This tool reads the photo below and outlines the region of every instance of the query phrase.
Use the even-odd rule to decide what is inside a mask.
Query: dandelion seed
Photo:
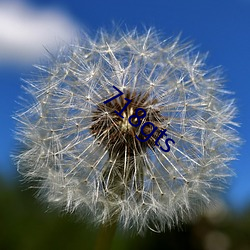
[[[240,140],[234,127],[238,125],[233,121],[236,111],[234,104],[227,92],[223,90],[222,81],[218,70],[207,70],[204,64],[204,57],[195,52],[191,44],[182,44],[178,38],[161,41],[159,35],[150,28],[145,34],[140,34],[135,30],[130,32],[110,34],[104,31],[99,32],[96,39],[91,39],[85,34],[83,39],[77,44],[72,45],[65,49],[46,66],[36,66],[42,74],[34,80],[26,82],[26,90],[34,100],[14,117],[19,121],[18,138],[25,149],[16,158],[18,169],[23,176],[29,180],[37,180],[38,195],[45,201],[68,212],[78,212],[92,218],[94,222],[102,224],[116,220],[123,229],[133,228],[140,232],[148,228],[162,232],[166,226],[171,227],[181,222],[191,219],[213,203],[215,192],[224,189],[227,179],[233,174],[228,164],[235,157],[235,148]],[[160,149],[165,147],[166,135],[174,140],[170,152],[165,152]],[[138,122],[137,109],[144,109],[146,114],[141,120],[141,125],[137,127],[130,125]],[[117,94],[113,86],[122,91],[122,95],[106,104],[103,102]],[[132,102],[124,108],[128,98]],[[161,135],[161,130],[167,134]]]

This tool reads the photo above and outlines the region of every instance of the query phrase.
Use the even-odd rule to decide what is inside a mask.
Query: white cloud
[[[8,3],[0,3],[0,64],[8,62],[12,62],[25,63],[36,60],[40,57],[45,54],[45,47],[52,51],[63,41],[70,42],[76,31],[76,25],[63,13],[56,9],[44,10],[35,9],[21,2]]]

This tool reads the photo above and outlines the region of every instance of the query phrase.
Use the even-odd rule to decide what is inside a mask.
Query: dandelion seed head
[[[14,116],[18,122],[17,136],[24,149],[21,153],[15,156],[19,172],[28,180],[36,180],[38,195],[45,201],[67,212],[77,212],[82,215],[86,215],[98,224],[110,222],[115,218],[123,229],[135,228],[140,233],[147,228],[162,232],[166,226],[171,227],[191,219],[213,203],[217,191],[223,190],[233,173],[228,163],[235,158],[236,148],[240,140],[235,129],[237,124],[233,121],[236,113],[235,105],[229,93],[223,89],[223,80],[218,70],[206,69],[203,55],[195,51],[191,44],[179,42],[179,38],[163,40],[155,30],[150,29],[141,34],[135,30],[123,32],[119,31],[112,34],[102,30],[94,40],[84,33],[78,42],[60,50],[60,53],[45,65],[37,65],[40,75],[26,82],[25,89],[33,100]],[[165,137],[158,138],[163,130],[174,141],[169,152],[165,152],[160,149],[165,147]],[[103,102],[116,94],[113,85],[125,94],[106,104]],[[144,112],[140,109],[145,110],[145,116],[141,120],[141,126],[135,127],[129,121],[130,116],[133,124],[139,123],[136,111],[139,116]],[[150,122],[159,129],[147,140],[147,136],[154,129]],[[127,99],[132,101],[124,110]],[[121,112],[123,118],[115,112]]]

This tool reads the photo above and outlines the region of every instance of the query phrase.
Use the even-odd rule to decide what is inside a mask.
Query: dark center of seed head
[[[157,103],[157,99],[151,99],[148,93],[138,93],[127,91],[123,95],[113,100],[106,104],[102,103],[98,104],[95,111],[93,112],[92,125],[90,128],[91,133],[95,136],[96,140],[99,141],[102,146],[107,147],[111,158],[116,157],[122,158],[125,157],[125,149],[127,150],[126,155],[134,156],[142,153],[149,147],[152,149],[154,147],[156,138],[158,137],[162,128],[162,122],[164,119],[159,110],[152,108]],[[154,126],[159,128],[148,140],[144,141],[147,135],[151,133],[154,128],[148,123],[151,122]],[[123,111],[119,117],[118,113],[123,109],[127,102],[126,98],[132,101]],[[142,110],[137,111],[137,117],[135,112],[138,108],[144,110],[146,114],[144,118],[140,119],[143,114]],[[134,126],[131,124],[137,124],[140,123],[140,126]],[[142,141],[135,139],[137,135]],[[141,129],[144,123],[143,132]]]

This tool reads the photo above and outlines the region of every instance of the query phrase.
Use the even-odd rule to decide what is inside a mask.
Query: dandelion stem
[[[110,250],[111,248],[113,239],[116,231],[117,224],[118,223],[114,222],[111,224],[104,224],[100,226],[99,231],[97,235],[96,244],[94,250]]]

